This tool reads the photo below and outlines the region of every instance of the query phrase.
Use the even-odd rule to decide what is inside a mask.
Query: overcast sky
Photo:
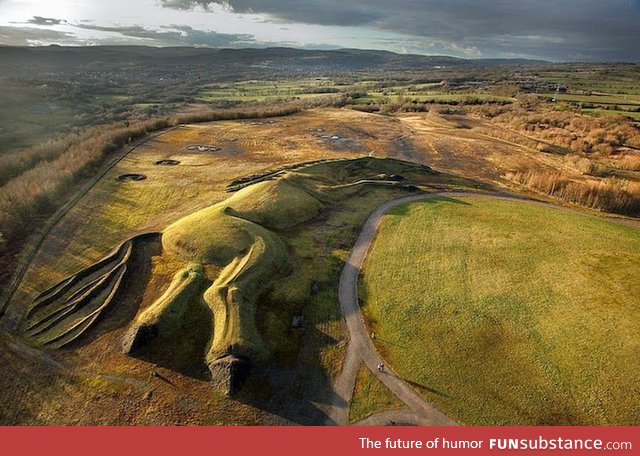
[[[640,0],[311,0],[0,0],[0,44],[23,45],[49,45],[143,44],[156,46],[179,45],[219,47],[247,47],[286,46],[327,49],[344,47],[382,49],[401,53],[442,54],[469,58],[510,57],[540,58],[551,60],[611,60],[640,61]]]

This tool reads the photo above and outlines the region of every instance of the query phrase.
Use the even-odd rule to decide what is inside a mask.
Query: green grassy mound
[[[248,187],[240,191],[224,202],[234,215],[272,229],[282,229],[299,224],[314,217],[322,207],[322,203],[300,184],[293,183],[288,179],[278,179],[280,180],[262,182]]]
[[[223,202],[190,215],[169,226],[163,235],[163,247],[169,254],[182,260],[224,266],[223,270],[204,294],[204,299],[212,311],[216,330],[206,356],[206,361],[210,364],[229,355],[256,360],[264,360],[268,354],[255,325],[256,298],[274,281],[286,273],[289,262],[288,250],[283,240],[267,228],[284,229],[308,220],[315,216],[323,205],[301,185],[289,182],[285,177],[277,180],[262,182],[245,188]]]
[[[170,255],[185,261],[223,266],[228,264],[235,258],[246,252],[251,246],[257,237],[269,238],[271,242],[276,242],[275,235],[264,228],[250,221],[231,215],[227,206],[221,203],[198,211],[181,219],[168,227],[163,233],[162,240],[163,249]]]
[[[436,174],[425,168],[399,161],[366,158],[315,164],[287,173],[272,180],[260,182],[242,189],[223,202],[184,217],[167,228],[162,237],[164,252],[183,261],[217,265],[224,268],[218,277],[212,277],[213,284],[203,295],[213,315],[215,331],[205,359],[209,365],[230,356],[265,361],[270,351],[260,336],[255,321],[257,299],[276,281],[284,276],[291,267],[291,257],[283,235],[291,228],[308,222],[315,218],[323,208],[345,201],[362,192],[366,186],[376,186],[377,182],[387,185],[391,176],[399,181],[398,188],[402,187],[408,178],[419,179]],[[367,183],[353,188],[344,188],[360,180]],[[303,292],[309,296],[309,289]]]
[[[284,274],[284,268],[288,261],[288,256],[282,241],[274,242],[259,237],[246,255],[237,258],[223,270],[212,286],[204,293],[204,299],[213,312],[215,329],[212,344],[206,356],[206,362],[211,363],[220,358],[229,355],[256,360],[264,361],[268,353],[256,327],[256,314],[257,297],[275,280]]]
[[[402,206],[386,216],[366,264],[362,289],[366,318],[378,335],[376,343],[397,373],[424,387],[419,391],[451,417],[469,425],[557,425],[562,424],[627,425],[640,423],[640,370],[638,366],[640,331],[640,230],[600,219],[524,202],[465,198],[454,200],[445,199]]]

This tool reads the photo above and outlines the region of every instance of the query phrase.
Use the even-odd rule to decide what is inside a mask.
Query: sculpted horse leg
[[[207,351],[205,359],[211,373],[212,379],[218,389],[232,395],[254,362],[264,360],[268,353],[256,326],[257,299],[264,286],[285,269],[286,263],[279,255],[272,253],[273,239],[266,243],[263,237],[257,237],[246,255],[236,257],[222,272],[218,278],[204,294],[204,299],[212,311],[214,318],[213,337]]]
[[[174,275],[172,282],[165,292],[151,305],[136,317],[123,339],[123,352],[127,354],[133,354],[141,347],[160,334],[171,335],[182,327],[185,314],[190,303],[199,296],[198,293],[202,288],[204,282],[203,269],[202,265],[192,264]]]

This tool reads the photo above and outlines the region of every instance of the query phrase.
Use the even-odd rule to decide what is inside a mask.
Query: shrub
[[[615,164],[618,168],[635,171],[640,171],[640,155],[627,155],[622,157],[615,161]]]
[[[71,136],[54,140],[50,140],[15,153],[7,155],[0,156],[0,187],[8,181],[40,162],[50,160],[55,158],[70,147],[76,139]]]
[[[609,156],[617,153],[622,146],[640,147],[640,129],[632,124],[627,118],[619,116],[601,117],[586,116],[575,112],[553,109],[531,111],[531,105],[521,101],[517,106],[504,106],[499,109],[491,109],[485,106],[473,110],[476,114],[514,130],[524,131],[528,135],[560,147],[569,149],[576,153],[591,153],[603,156]]]
[[[591,208],[605,211],[635,216],[640,215],[640,185],[625,180],[609,179],[594,181],[578,181],[569,179],[559,172],[539,170],[524,170],[508,173],[503,177],[516,182],[533,191],[543,193],[554,198]]]

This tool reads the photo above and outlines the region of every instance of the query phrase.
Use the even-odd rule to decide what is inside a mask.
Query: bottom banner
[[[423,453],[452,455],[517,454],[618,454],[623,455],[640,454],[640,427],[335,427],[331,428],[293,427],[30,427],[0,427],[3,455],[63,455],[67,456],[136,455],[142,456],[231,454],[236,455],[292,455],[411,454]]]

